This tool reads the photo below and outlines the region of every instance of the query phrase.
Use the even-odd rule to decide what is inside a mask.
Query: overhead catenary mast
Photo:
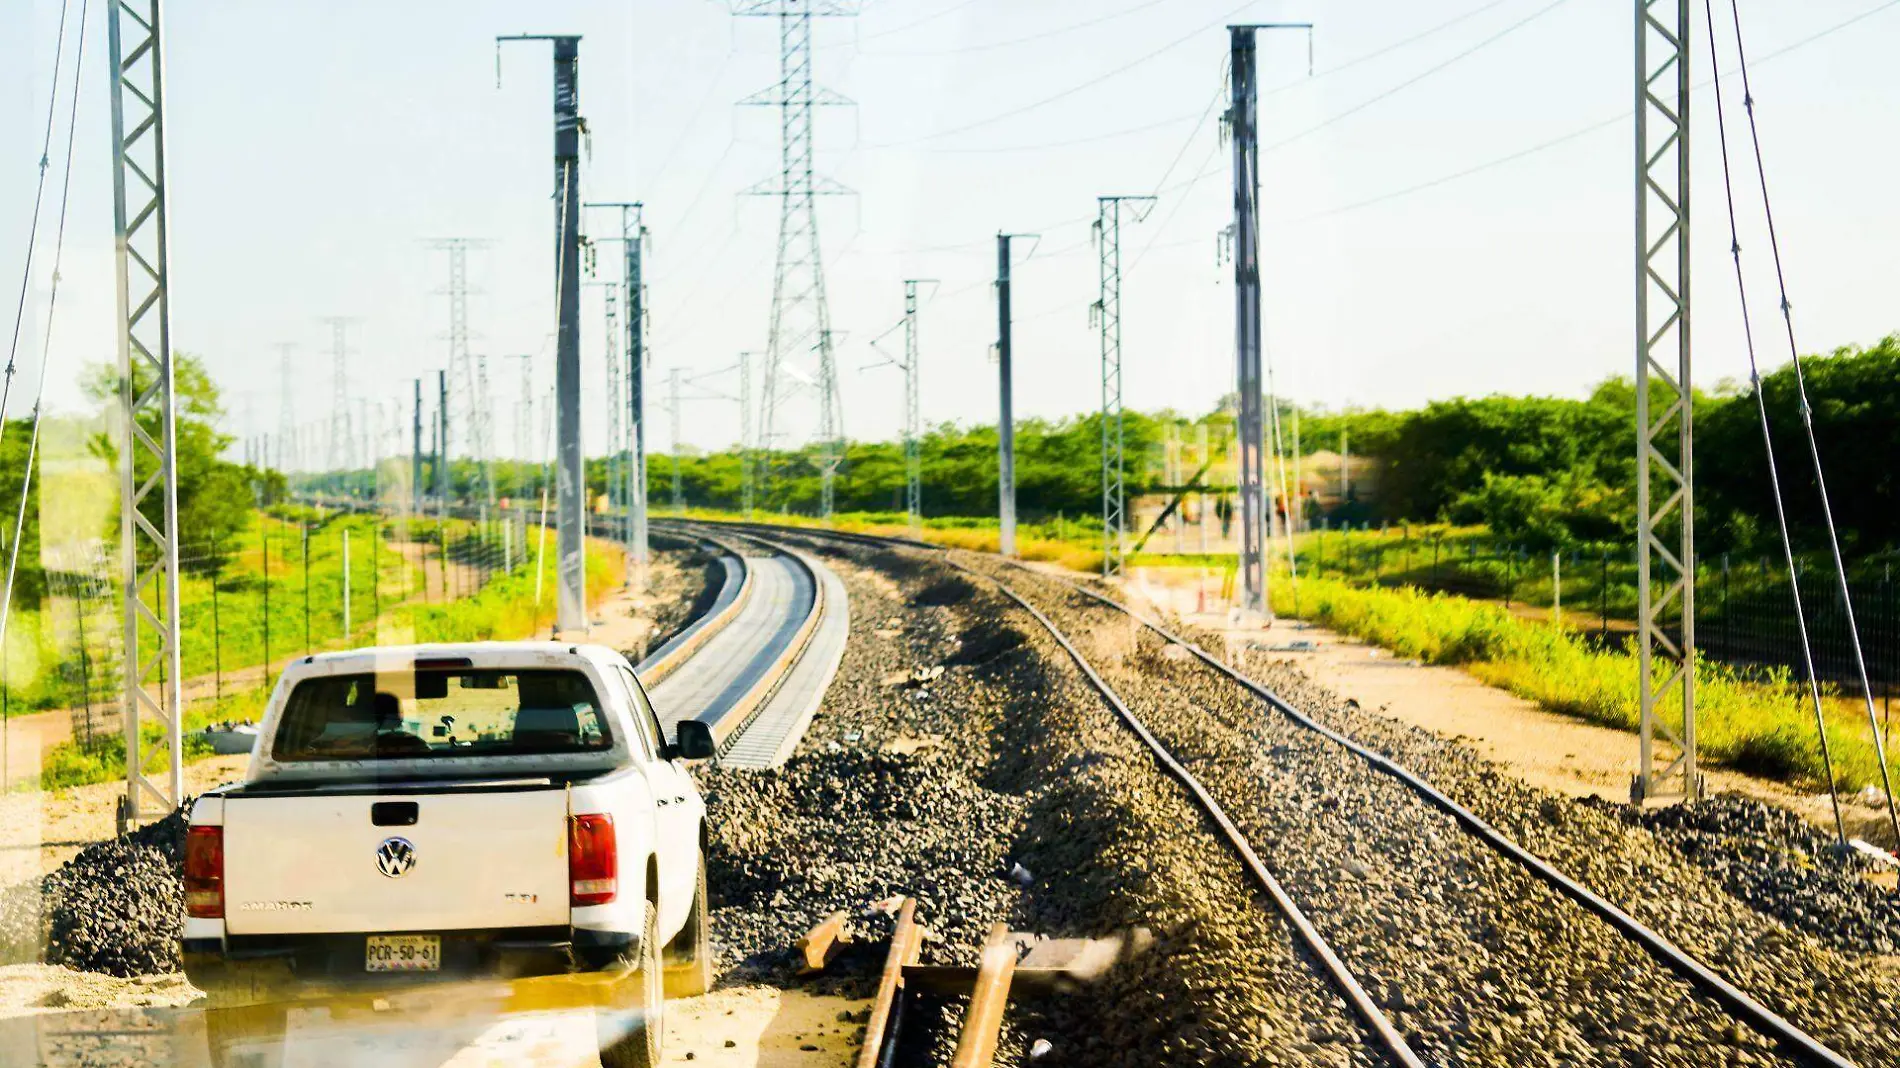
[[[1122,206],[1127,203],[1134,221],[1141,222],[1156,201],[1154,196],[1102,196],[1098,198],[1098,217],[1092,230],[1099,254],[1099,296],[1090,309],[1100,333],[1101,363],[1101,464],[1104,577],[1122,573],[1126,549],[1124,424],[1121,337],[1121,290],[1122,280],[1120,242]]]
[[[626,502],[625,551],[634,564],[646,564],[649,556],[645,415],[645,378],[648,360],[645,340],[647,324],[644,260],[649,233],[643,221],[643,204],[637,201],[589,202],[586,207],[620,209],[622,234],[617,238],[595,238],[596,242],[620,241],[623,250],[622,303],[625,310],[625,386],[622,436],[609,446],[610,455],[626,450],[628,460],[620,477],[622,498]]]
[[[1264,443],[1261,302],[1258,218],[1258,89],[1256,39],[1259,30],[1293,29],[1311,34],[1311,23],[1273,23],[1230,26],[1230,107],[1225,121],[1233,143],[1234,219],[1230,233],[1235,283],[1239,469],[1237,477],[1241,508],[1240,609],[1243,616],[1272,622],[1267,559],[1267,505],[1264,492]]]
[[[580,138],[584,125],[578,107],[578,35],[522,35],[501,37],[496,40],[549,40],[553,45],[554,91],[556,241],[555,270],[557,319],[555,393],[556,427],[557,631],[585,632],[587,625],[584,583],[584,477],[580,417],[581,382],[579,309],[580,277]]]
[[[776,17],[780,25],[781,78],[775,85],[742,100],[742,104],[778,107],[781,120],[781,173],[748,192],[780,199],[780,226],[762,403],[758,421],[758,444],[767,456],[786,431],[788,402],[800,377],[812,382],[817,395],[816,440],[821,483],[820,514],[828,519],[834,507],[836,473],[844,456],[843,419],[817,222],[816,197],[850,192],[836,182],[814,175],[814,108],[851,103],[833,91],[814,88],[812,76],[812,18],[856,15],[856,9],[841,0],[741,0],[734,8],[735,15]],[[816,375],[794,372],[795,361],[808,361],[815,354]]]
[[[114,0],[108,14],[117,301],[121,589],[123,612],[124,724],[127,791],[118,814],[121,832],[148,815],[167,815],[184,801],[179,594],[180,589],[173,358],[169,330],[169,277],[161,0]],[[154,752],[148,752],[144,722],[160,726]],[[149,459],[154,473],[141,477],[137,472],[139,456]],[[162,772],[153,774],[154,757],[162,758]]]

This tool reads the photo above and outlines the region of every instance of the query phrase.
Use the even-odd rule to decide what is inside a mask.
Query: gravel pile
[[[1199,816],[1033,622],[937,562],[812,540],[808,547],[829,557],[850,591],[853,640],[823,708],[790,764],[779,772],[708,772],[715,927],[731,977],[791,981],[784,953],[791,940],[828,912],[899,892],[918,896],[920,919],[937,934],[925,946],[925,962],[973,964],[983,934],[994,921],[1054,937],[1103,936],[1139,928],[1153,935],[1152,946],[1081,995],[1011,1003],[998,1064],[1023,1064],[1037,1039],[1051,1044],[1035,1065],[1370,1065],[1356,1025],[1344,1006],[1293,948],[1284,926],[1259,906],[1236,861],[1199,827]],[[909,1063],[947,1063],[962,1012],[961,999],[924,999],[906,1026]],[[882,938],[887,919],[853,920],[865,940]],[[866,978],[880,966],[883,947],[875,944],[856,966]],[[924,685],[910,681],[913,668],[940,666],[944,672]]]
[[[0,895],[0,961],[19,962],[39,959],[43,948],[45,962],[124,978],[179,971],[177,940],[182,931],[182,873],[185,808],[159,821],[114,840],[91,844],[46,878],[9,888]]]
[[[1900,954],[1900,895],[1869,883],[1863,875],[1877,869],[1873,860],[1856,851],[1841,851],[1836,841],[1793,813],[1753,799],[1725,796],[1702,802],[1647,810],[1601,803],[1628,826],[1641,827],[1716,878],[1731,893],[1755,909],[1838,948],[1856,953]]]
[[[1768,1045],[1601,923],[1480,845],[1393,780],[1265,706],[1197,661],[1170,654],[1151,634],[1131,639],[1125,620],[1049,580],[1012,570],[1000,573],[1052,615],[1153,729],[1226,806],[1316,923],[1428,1062],[1477,1064],[1785,1064]],[[1900,1064],[1900,987],[1748,908],[1680,853],[1599,808],[1536,792],[1461,747],[1367,711],[1256,655],[1247,670],[1299,708],[1409,765],[1526,846],[1626,908],[1761,1000],[1861,1064]]]

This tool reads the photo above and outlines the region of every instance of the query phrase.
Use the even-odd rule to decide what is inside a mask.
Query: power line
[[[1003,41],[932,50],[873,52],[860,52],[868,56],[913,57],[965,54],[997,50],[1056,37],[1119,19],[1159,5],[1169,0],[1144,0],[1136,5],[1079,22]]]
[[[1219,25],[1253,5],[1254,0],[1249,0],[1226,12],[1215,20],[1198,26],[1188,33],[1154,50],[1087,80],[1052,95],[970,123],[904,140],[865,147],[884,148],[911,145],[954,135],[1000,122],[1059,101],[1134,69],[1192,40],[1207,30]]]
[[[37,242],[37,233],[50,154],[59,89],[59,80],[67,18],[67,0],[62,0],[53,68],[50,83],[47,113],[32,213],[28,233],[20,293],[4,377],[4,387],[0,387],[0,436],[4,433],[5,418],[16,368],[16,357],[32,275],[33,256]],[[83,41],[84,28],[83,15],[80,32]],[[67,166],[70,173],[70,148]],[[75,87],[79,76],[76,68]]]

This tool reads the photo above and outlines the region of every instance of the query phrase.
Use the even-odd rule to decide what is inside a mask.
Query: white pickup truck
[[[213,1065],[236,1064],[281,1045],[288,999],[386,991],[393,986],[451,978],[547,981],[574,986],[595,1009],[605,1068],[657,1064],[665,994],[701,994],[712,979],[704,848],[704,805],[682,761],[713,755],[706,725],[687,719],[669,742],[627,660],[604,646],[525,642],[378,648],[310,656],[287,668],[272,693],[243,782],[206,793],[192,807],[187,835],[182,953],[187,977],[208,994],[207,1029]]]

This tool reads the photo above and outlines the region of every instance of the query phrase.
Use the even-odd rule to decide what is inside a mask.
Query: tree
[[[1900,477],[1894,467],[1900,444],[1900,336],[1888,336],[1870,348],[1844,347],[1827,356],[1805,358],[1804,365],[1816,445],[1824,468],[1834,517],[1846,549],[1863,554],[1900,546]],[[1706,551],[1777,552],[1779,539],[1755,393],[1752,389],[1700,419],[1697,429],[1698,540]],[[1761,383],[1788,519],[1797,550],[1822,551],[1826,544],[1826,529],[1802,418],[1795,368],[1790,364],[1763,377]]]
[[[174,461],[177,484],[178,534],[181,566],[209,568],[221,567],[237,535],[248,527],[253,503],[253,471],[220,458],[234,439],[217,430],[216,421],[223,415],[218,388],[198,357],[176,352],[173,358],[174,416]],[[117,405],[120,380],[116,366],[94,366],[84,388],[89,398],[103,405]],[[117,468],[120,431],[115,427],[92,438],[92,452]],[[142,483],[154,476],[156,462],[148,450],[140,449],[134,453],[134,478]],[[146,497],[141,509],[147,521],[162,527],[162,499],[156,491]],[[159,413],[150,410],[139,417],[142,430],[156,441],[161,433]],[[133,389],[140,392],[151,385],[151,371],[135,364]],[[116,533],[117,515],[112,520]]]

